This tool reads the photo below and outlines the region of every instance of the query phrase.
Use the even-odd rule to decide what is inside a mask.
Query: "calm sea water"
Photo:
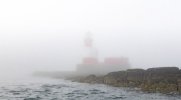
[[[157,93],[144,93],[138,90],[131,89],[125,88],[120,88],[97,84],[87,84],[72,82],[64,80],[56,79],[41,79],[37,78],[31,79],[33,78],[29,79],[20,79],[22,80],[15,79],[10,81],[8,80],[4,81],[0,81],[0,100],[181,100],[181,96],[177,95],[165,95]]]

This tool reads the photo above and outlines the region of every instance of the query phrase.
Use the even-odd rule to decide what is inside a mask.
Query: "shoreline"
[[[147,92],[151,92],[155,93],[156,92],[166,94],[181,94],[181,70],[177,67],[158,67],[154,68],[149,68],[145,70],[143,69],[130,69],[123,71],[111,72],[105,75],[101,76],[92,75],[86,76],[76,76],[65,78],[68,80],[69,80],[82,83],[99,84],[103,84],[112,86],[117,87],[127,87],[136,88],[140,88],[141,91]]]

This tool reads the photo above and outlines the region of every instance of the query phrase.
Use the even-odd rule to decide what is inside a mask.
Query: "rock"
[[[111,72],[104,76],[100,76],[90,75],[86,77],[82,78],[79,79],[79,82],[90,83],[98,83],[105,84],[113,86],[126,87],[136,87],[140,88],[144,91],[156,92],[167,93],[172,93],[179,92],[181,95],[181,70],[178,69],[180,68],[174,67],[159,67],[157,68],[150,68],[146,70],[142,69],[129,69],[125,71]]]
[[[108,74],[104,77],[104,83],[107,84],[115,86],[126,86],[127,84],[126,85],[127,81],[127,72],[125,71],[120,71],[118,72],[112,72]]]
[[[141,69],[131,69],[127,70],[127,76],[128,86],[133,87],[137,87],[135,86],[139,87],[142,83],[144,79],[145,70]]]
[[[98,78],[96,75],[90,75],[80,80],[80,82],[87,83],[100,83],[98,84],[103,83],[103,77],[99,76]]]
[[[152,83],[160,83],[158,82],[171,83],[175,84],[177,83],[177,79],[176,75],[177,77],[180,71],[179,72],[179,68],[175,67],[161,67],[159,68],[151,68],[146,71],[146,81]]]
[[[178,79],[178,91],[181,95],[181,79]]]
[[[178,91],[178,85],[177,83],[178,77],[180,73],[179,68],[175,67],[160,67],[158,68],[150,68],[146,70],[145,79],[143,86],[142,84],[142,89],[147,91],[151,91],[155,92],[157,91],[166,93]]]

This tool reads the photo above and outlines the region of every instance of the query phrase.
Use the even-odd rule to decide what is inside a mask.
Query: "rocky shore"
[[[107,74],[108,75],[102,76],[90,75],[86,77],[78,77],[68,78],[74,81],[86,83],[105,84],[118,87],[135,87],[139,88],[144,91],[152,92],[169,93],[180,93],[181,95],[181,71],[179,68],[175,67],[159,67],[157,68],[150,68],[145,70],[143,69],[129,69],[125,71],[112,72]]]

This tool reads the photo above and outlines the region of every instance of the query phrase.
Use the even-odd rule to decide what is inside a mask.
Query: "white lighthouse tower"
[[[99,62],[98,59],[98,54],[97,50],[94,46],[93,44],[93,40],[90,32],[88,32],[85,37],[84,42],[84,48],[85,54],[83,58],[82,63],[78,64],[77,67],[77,74],[84,75],[92,75],[90,74],[99,75],[104,75],[110,72],[118,71],[123,70],[125,70],[129,68],[130,67],[129,64],[128,59],[124,57],[111,57],[105,58],[104,62]]]
[[[86,51],[85,58],[92,58],[97,59],[98,55],[98,51],[97,50],[93,45],[93,41],[92,36],[90,32],[88,32],[85,37],[84,41],[84,45],[86,50],[84,51]]]

